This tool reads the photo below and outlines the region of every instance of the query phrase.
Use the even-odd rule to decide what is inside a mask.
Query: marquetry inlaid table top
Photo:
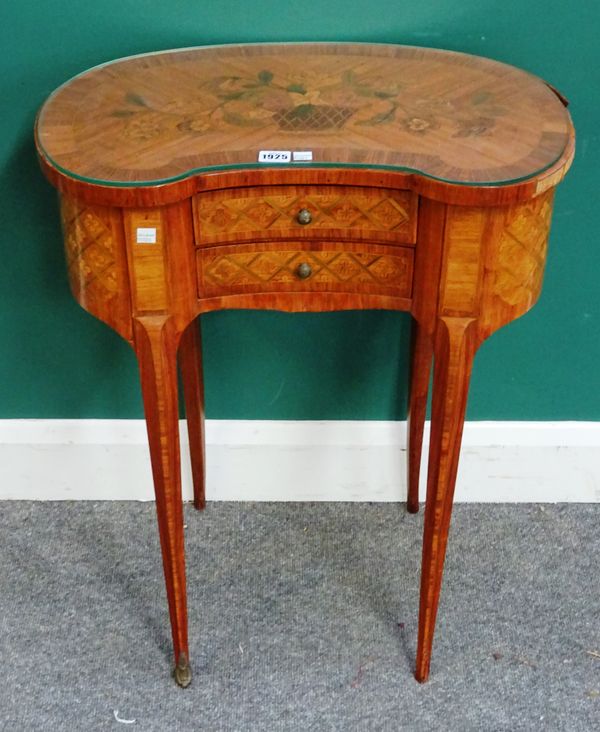
[[[298,165],[391,167],[417,172],[434,179],[461,184],[498,185],[525,180],[553,166],[566,153],[572,133],[570,119],[560,98],[541,80],[512,66],[466,54],[386,44],[288,44],[214,46],[140,55],[95,67],[67,82],[53,94],[42,109],[37,126],[38,149],[51,166],[71,177],[108,185],[147,185],[181,179],[207,169],[256,166],[259,149],[309,151],[313,160]]]

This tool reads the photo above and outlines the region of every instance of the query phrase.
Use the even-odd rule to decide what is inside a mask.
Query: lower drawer
[[[406,298],[412,297],[413,249],[406,247],[328,243],[287,242],[270,245],[263,244],[224,246],[197,250],[198,293],[201,298],[249,293],[274,292],[338,292],[378,294]]]

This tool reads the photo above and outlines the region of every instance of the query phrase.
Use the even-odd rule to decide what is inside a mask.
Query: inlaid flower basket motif
[[[346,70],[336,74],[313,71],[287,76],[264,69],[252,76],[225,75],[198,82],[198,97],[187,101],[184,109],[176,103],[152,103],[139,94],[130,91],[124,98],[124,105],[114,111],[113,116],[129,118],[126,130],[127,136],[139,140],[151,139],[167,131],[202,134],[222,130],[224,124],[242,128],[262,128],[272,123],[282,132],[334,132],[347,126],[366,127],[393,125],[411,135],[422,136],[443,126],[451,125],[453,137],[485,136],[494,126],[496,117],[503,115],[507,110],[496,103],[491,93],[478,91],[458,104],[436,96],[429,98],[411,86],[409,81],[390,81],[383,77]]]

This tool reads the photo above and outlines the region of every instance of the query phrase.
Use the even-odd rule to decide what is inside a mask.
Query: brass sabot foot
[[[191,683],[192,677],[191,669],[186,653],[180,653],[178,661],[173,673],[176,682],[180,687],[185,688]]]

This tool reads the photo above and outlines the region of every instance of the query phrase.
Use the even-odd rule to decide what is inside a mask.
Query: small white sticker
[[[155,244],[156,242],[156,228],[142,228],[138,227],[136,230],[136,243]]]
[[[265,163],[281,163],[290,162],[291,158],[291,151],[260,150],[258,156],[258,162]]]
[[[293,151],[293,161],[312,161],[313,157],[312,151]]]

